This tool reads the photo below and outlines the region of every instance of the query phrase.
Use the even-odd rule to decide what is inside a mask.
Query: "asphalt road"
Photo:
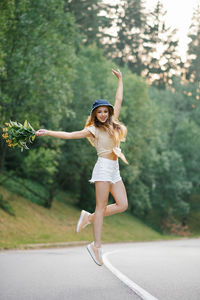
[[[26,250],[24,251],[8,251],[0,252],[0,299],[3,300],[88,300],[110,300],[114,299],[119,300],[141,299],[122,282],[117,278],[104,266],[100,267],[94,263],[85,246],[75,247],[56,249]]]
[[[77,247],[34,250],[0,251],[0,299],[3,300],[40,300],[58,300],[86,300],[116,300],[143,299],[140,296],[113,274],[106,264],[101,267],[97,266],[91,258],[85,246]],[[118,270],[143,289],[159,300],[200,300],[200,239],[180,239],[182,240],[135,243],[111,244],[103,244],[103,252],[110,263]]]
[[[183,239],[179,240],[141,243],[137,243],[117,246],[118,251],[112,253],[107,256],[111,264],[135,283],[156,298],[162,300],[200,300],[200,239]]]

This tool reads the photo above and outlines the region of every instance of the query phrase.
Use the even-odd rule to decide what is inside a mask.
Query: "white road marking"
[[[141,299],[146,300],[159,300],[153,296],[145,290],[135,283],[130,279],[122,273],[110,263],[107,257],[109,255],[118,252],[120,252],[120,250],[116,250],[114,251],[105,253],[104,255],[103,253],[103,261],[106,267],[117,277],[122,281],[138,295]]]

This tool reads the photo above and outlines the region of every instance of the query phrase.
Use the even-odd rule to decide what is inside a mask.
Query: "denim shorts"
[[[90,183],[94,183],[96,181],[108,181],[112,183],[115,183],[123,179],[121,177],[120,175],[118,158],[117,160],[111,160],[106,158],[100,157],[98,157],[98,159],[95,165],[92,173],[92,177],[89,181]]]

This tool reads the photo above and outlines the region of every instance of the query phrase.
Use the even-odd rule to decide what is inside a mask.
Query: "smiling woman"
[[[119,147],[120,141],[124,141],[127,133],[126,127],[116,119],[118,118],[122,99],[117,91],[118,101],[116,101],[120,103],[115,103],[115,108],[106,100],[100,99],[94,102],[92,110],[90,115],[86,123],[85,128],[89,130],[93,134],[93,138],[89,137],[88,139],[92,145],[96,148],[98,156],[101,157],[107,158],[112,160],[116,160],[118,156],[127,164],[128,164],[124,156]],[[96,140],[94,139],[96,135]]]
[[[114,106],[104,99],[99,99],[94,102],[89,116],[84,129],[80,131],[72,132],[59,132],[41,129],[36,132],[36,135],[44,136],[46,135],[66,139],[71,139],[88,138],[90,142],[97,149],[98,159],[92,173],[92,178],[88,181],[95,184],[96,194],[96,208],[94,213],[90,213],[82,209],[77,225],[76,231],[78,233],[89,224],[93,223],[94,241],[87,246],[87,249],[95,262],[99,266],[103,265],[102,255],[101,240],[103,217],[111,215],[125,211],[128,207],[128,201],[125,187],[120,175],[118,157],[119,157],[127,164],[126,159],[120,148],[120,141],[125,141],[127,131],[125,125],[124,125],[118,121],[123,97],[123,88],[122,75],[120,70],[116,71],[112,69],[112,73],[118,78],[118,85],[116,93]],[[111,193],[116,203],[107,206],[109,193]]]
[[[107,120],[109,116],[109,111],[107,107],[106,106],[102,106],[102,107],[97,108],[96,116],[99,121],[103,123],[105,123]]]

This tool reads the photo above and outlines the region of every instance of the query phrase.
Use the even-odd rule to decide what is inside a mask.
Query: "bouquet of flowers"
[[[13,148],[17,146],[17,147],[21,148],[21,151],[23,151],[23,149],[29,149],[27,146],[27,142],[33,143],[32,142],[34,141],[35,137],[35,131],[28,121],[26,119],[23,126],[21,123],[17,122],[10,121],[9,123],[5,123],[6,127],[4,129],[3,127],[3,132],[2,136],[6,141],[7,142],[9,147],[13,147]]]

